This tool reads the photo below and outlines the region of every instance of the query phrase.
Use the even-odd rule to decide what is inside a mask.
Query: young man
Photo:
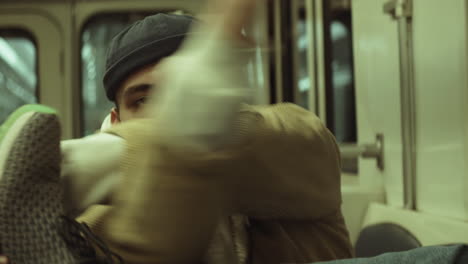
[[[95,144],[102,144],[101,151],[94,156],[99,162],[98,171],[120,164],[120,177],[110,173],[91,173],[97,180],[109,178],[112,184],[98,195],[90,195],[97,186],[76,184],[83,179],[79,177],[64,185],[72,190],[72,207],[88,210],[78,219],[89,225],[94,232],[128,263],[301,263],[352,257],[352,252],[341,209],[339,153],[332,135],[313,114],[293,105],[285,104],[273,106],[244,106],[251,94],[242,80],[243,53],[238,51],[249,47],[239,32],[254,8],[251,0],[225,1],[224,15],[190,32],[192,18],[172,15],[156,15],[137,22],[116,37],[111,46],[104,82],[108,96],[118,107],[112,111],[112,120],[116,125],[106,132],[120,136],[101,134]],[[14,213],[1,223],[6,236],[2,239],[13,259],[25,263],[73,263],[73,245],[82,244],[96,235],[87,235],[85,240],[76,239],[76,230],[89,234],[72,223],[64,226],[73,226],[58,236],[55,231],[44,228],[34,231],[40,238],[47,237],[43,230],[53,234],[43,250],[30,250],[36,257],[25,258],[15,247],[25,251],[32,238],[27,236],[17,237],[10,227],[16,223],[25,235],[31,226],[20,221],[22,215]],[[7,166],[5,194],[0,200],[4,205],[13,203],[7,195],[22,186],[18,179],[35,179],[28,173],[19,175]],[[76,176],[90,174],[82,168],[94,168],[89,164],[67,164],[65,159],[63,166]],[[21,207],[31,209],[28,220],[44,215],[30,205]],[[0,210],[0,215],[5,216],[15,210],[6,206]],[[59,215],[61,209],[56,209],[46,215],[51,219]],[[48,123],[35,116],[25,121]],[[178,52],[171,56],[189,34],[188,40]],[[44,176],[44,185],[57,186]],[[11,152],[23,153],[14,144]],[[73,155],[73,146],[63,153]],[[46,171],[45,175],[57,174],[56,170]],[[81,197],[89,197],[84,207]],[[35,139],[33,130],[26,138]],[[148,94],[152,99],[144,108]],[[19,239],[23,243],[12,243],[13,238]],[[19,196],[19,203],[29,204]],[[110,250],[100,247],[106,254]]]

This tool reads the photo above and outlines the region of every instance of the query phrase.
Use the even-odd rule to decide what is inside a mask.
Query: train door
[[[400,173],[402,160],[400,156],[401,138],[399,127],[399,92],[394,90],[399,86],[398,34],[397,26],[387,19],[382,10],[383,1],[366,2],[352,1],[295,0],[293,1],[275,1],[274,11],[277,30],[275,48],[277,55],[282,61],[276,72],[282,75],[281,87],[277,88],[278,101],[290,101],[308,109],[318,115],[336,137],[342,153],[342,178],[343,210],[353,243],[356,240],[370,202],[385,202],[384,173]],[[361,67],[361,60],[367,61],[379,55],[391,58],[383,68],[379,68],[379,72],[367,79]],[[373,42],[371,50],[361,49],[360,53],[371,52],[366,54],[355,53],[361,47],[353,40],[368,36]],[[381,110],[382,102],[392,106],[392,123],[388,123],[382,116],[387,114]],[[360,23],[364,19],[381,21],[381,25],[376,23],[373,28],[361,28]],[[389,184],[401,194],[402,183],[399,178]],[[371,88],[382,78],[388,81],[376,89]],[[387,164],[385,159],[399,156],[394,163]],[[378,96],[380,101],[371,101],[367,104],[369,96]],[[390,199],[399,202],[400,197],[393,194]],[[380,94],[384,89],[390,96]],[[387,149],[387,136],[391,147]],[[377,47],[383,43],[385,48]],[[375,60],[374,67],[378,67]]]
[[[283,61],[277,72],[283,75],[279,100],[294,102],[315,112],[327,125],[339,142],[343,161],[342,187],[343,193],[343,208],[353,243],[357,240],[359,233],[363,226],[387,221],[397,223],[414,232],[424,245],[443,243],[466,242],[463,238],[468,228],[459,220],[466,221],[466,156],[466,119],[462,118],[466,109],[466,2],[461,0],[447,2],[416,0],[357,0],[313,1],[295,0],[291,1],[275,1],[276,22],[281,28],[277,43],[281,43],[281,49],[276,48],[278,55]],[[442,235],[433,230],[443,228],[451,231]],[[430,225],[423,228],[418,222],[424,218]],[[434,129],[434,122],[441,122],[441,129]],[[450,71],[446,73],[440,65],[450,66]],[[373,201],[381,204],[373,207]]]
[[[467,53],[467,10],[466,1],[460,0],[447,2],[415,0],[394,1],[390,0],[351,0],[354,65],[355,93],[357,121],[357,139],[354,153],[359,154],[357,187],[372,190],[381,190],[385,201],[379,205],[370,205],[361,216],[361,227],[387,222],[396,223],[414,235],[424,246],[453,243],[465,243],[468,232],[467,220],[466,169],[467,159],[466,120],[463,116],[466,111],[467,99],[466,87]],[[359,213],[355,211],[360,207],[355,192],[345,183],[343,187],[345,211],[354,241],[356,233],[354,225]],[[379,155],[368,155],[363,147],[376,139],[379,144],[367,147],[380,147],[380,164],[366,157]]]
[[[29,103],[39,103],[49,105],[57,109],[61,116],[63,124],[63,137],[69,139],[72,135],[72,114],[68,106],[72,104],[72,100],[69,89],[66,84],[70,74],[69,59],[67,55],[68,36],[67,26],[69,22],[69,5],[63,4],[33,4],[3,3],[0,12],[0,64],[0,79],[2,90],[1,117],[2,121],[18,106]]]

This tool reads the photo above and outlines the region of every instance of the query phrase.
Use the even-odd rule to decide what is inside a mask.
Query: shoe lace
[[[78,222],[63,215],[61,218],[60,232],[67,246],[77,260],[79,264],[114,264],[118,263],[122,264],[124,263],[123,258],[111,251],[105,243],[97,236],[93,233],[87,224]],[[104,255],[103,257],[98,257],[94,246],[100,249]]]

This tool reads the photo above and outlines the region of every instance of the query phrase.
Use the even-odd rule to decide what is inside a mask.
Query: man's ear
[[[114,109],[113,107],[110,113],[111,119],[111,123],[114,124],[112,125],[117,124],[121,122],[120,119],[119,113],[118,109],[114,107]]]

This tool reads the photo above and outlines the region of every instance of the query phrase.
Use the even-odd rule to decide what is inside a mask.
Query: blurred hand
[[[5,256],[0,255],[0,264],[8,264],[9,262],[7,257]]]
[[[247,54],[245,44],[239,36],[244,25],[250,22],[255,11],[256,1],[248,0],[226,0],[222,6],[214,5],[221,10],[221,14],[203,23],[195,30],[197,34],[191,35],[177,53],[163,61],[158,68],[164,77],[161,86],[160,95],[156,102],[148,106],[149,116],[156,116],[155,126],[157,130],[162,131],[163,141],[175,147],[202,150],[211,150],[220,148],[238,139],[235,124],[241,105],[252,101],[253,92],[248,86],[245,73],[245,66]]]

